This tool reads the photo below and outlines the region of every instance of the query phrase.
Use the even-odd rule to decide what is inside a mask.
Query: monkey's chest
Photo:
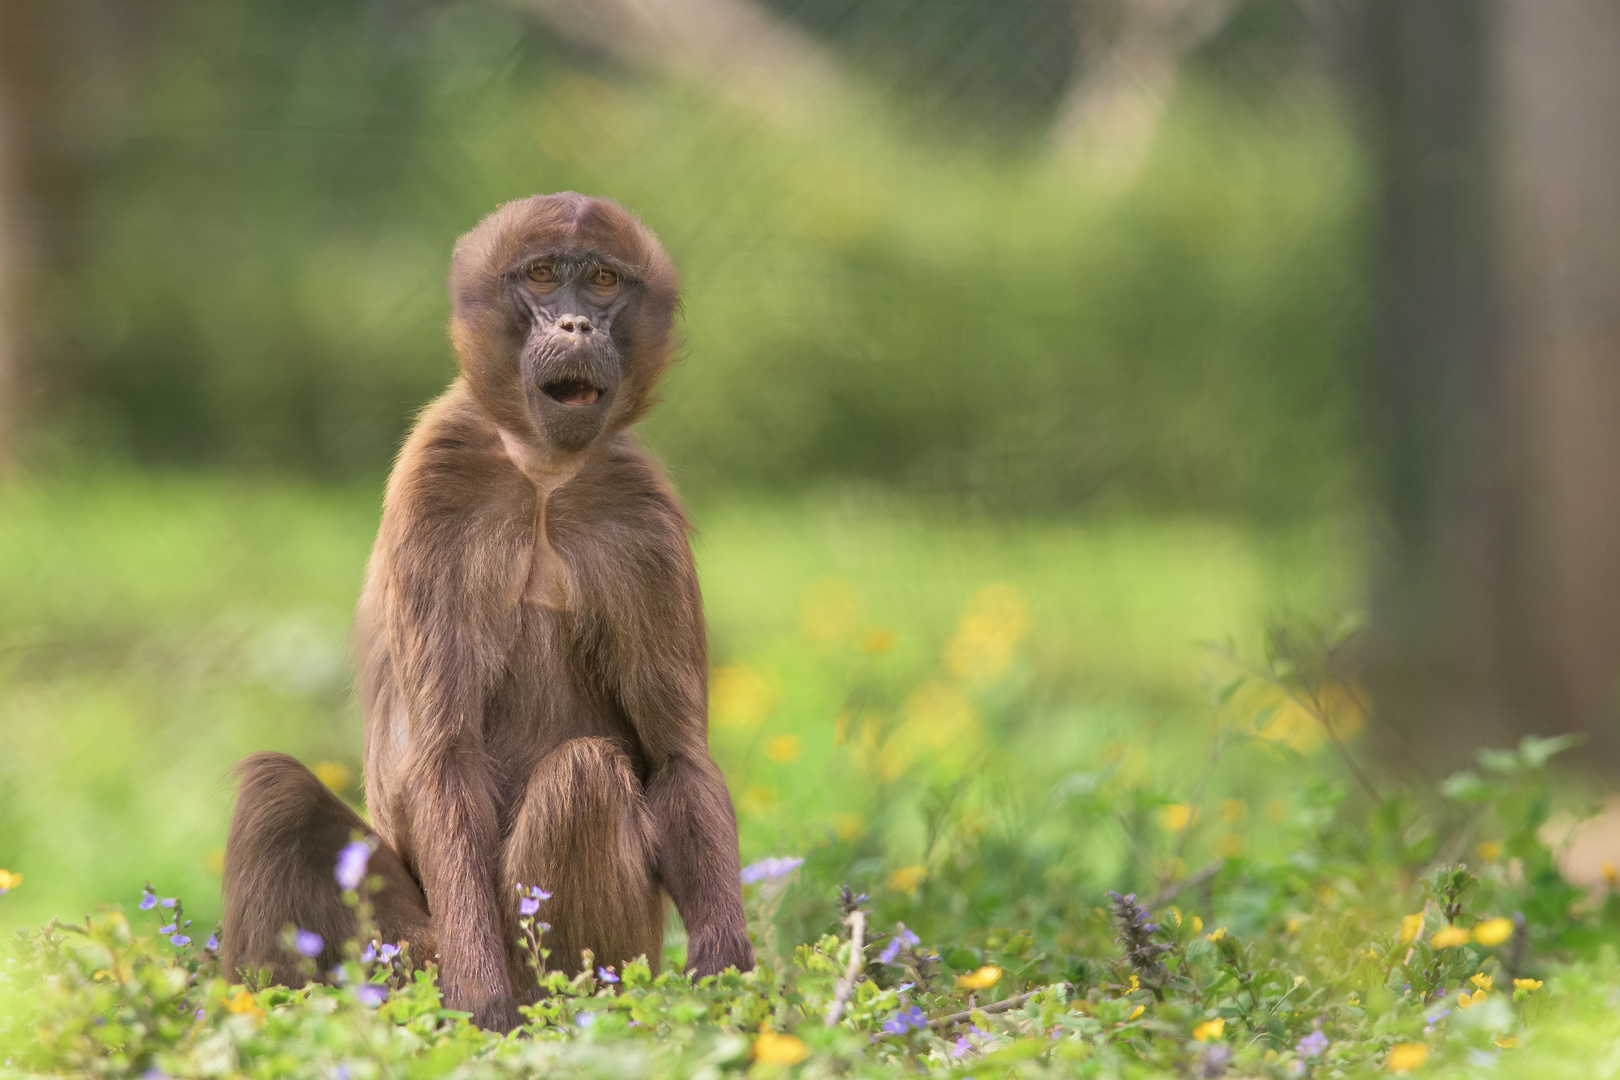
[[[520,596],[522,605],[545,608],[557,611],[567,610],[570,594],[568,569],[562,557],[550,543],[545,533],[543,521],[537,523],[534,538],[523,566],[523,583]]]
[[[530,773],[545,756],[572,739],[591,736],[610,739],[622,746],[641,773],[643,756],[633,728],[589,656],[583,654],[569,625],[576,615],[558,606],[522,604],[516,614],[516,630],[499,683],[485,700],[483,740],[492,762],[508,781],[500,785],[503,790],[522,790]]]

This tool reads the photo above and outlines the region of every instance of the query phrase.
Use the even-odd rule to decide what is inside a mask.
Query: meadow
[[[1614,1037],[1615,906],[1563,884],[1537,831],[1554,805],[1545,767],[1560,743],[1496,751],[1437,791],[1414,790],[1370,763],[1361,742],[1357,690],[1326,675],[1321,651],[1353,630],[1364,538],[1350,521],[1269,530],[1190,517],[1018,520],[858,491],[697,506],[695,543],[712,631],[711,740],[738,807],[758,970],[693,985],[678,972],[685,939],[672,919],[662,976],[638,967],[546,979],[551,990],[516,1037],[486,1036],[442,1008],[429,972],[354,951],[338,985],[300,991],[230,986],[210,949],[233,760],[258,748],[294,752],[357,803],[360,722],[349,691],[345,625],[378,514],[374,492],[267,480],[110,472],[9,487],[0,516],[0,867],[0,919],[17,937],[0,973],[0,1076],[59,1071],[120,1075],[829,1075],[1350,1075],[1377,1070],[1595,1076],[1620,1067],[1591,1053]],[[859,922],[865,978],[839,990]]]

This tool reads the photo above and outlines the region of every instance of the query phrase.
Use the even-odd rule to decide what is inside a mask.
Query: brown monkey
[[[453,340],[462,375],[421,417],[394,469],[355,624],[359,677],[366,718],[365,785],[379,848],[370,867],[387,881],[376,902],[383,935],[408,938],[418,956],[437,956],[445,999],[487,1027],[512,1027],[531,975],[514,949],[519,882],[551,890],[541,909],[554,962],[571,971],[586,947],[603,963],[660,958],[666,890],[689,930],[688,968],[698,976],[754,962],[741,906],[736,818],[723,780],[707,749],[706,631],[684,515],[675,495],[625,429],[648,408],[653,384],[669,362],[677,279],[656,238],[617,203],[565,193],[506,203],[457,243],[450,278]],[[229,970],[269,965],[280,979],[295,976],[278,939],[287,922],[324,935],[330,964],[355,925],[331,875],[338,850],[363,824],[290,757],[249,757],[226,851],[224,958]]]

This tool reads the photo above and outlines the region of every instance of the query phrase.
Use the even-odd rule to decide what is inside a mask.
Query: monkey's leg
[[[227,840],[223,875],[224,917],[221,947],[223,966],[228,977],[267,967],[276,983],[300,985],[299,957],[283,948],[282,932],[288,924],[320,934],[325,945],[315,959],[317,972],[325,973],[342,960],[342,945],[359,934],[355,911],[343,904],[334,874],[339,851],[356,834],[370,834],[370,827],[296,759],[280,753],[258,753],[243,760],[236,769],[242,780]],[[371,855],[367,874],[382,877],[384,886],[372,897],[379,937],[385,942],[409,941],[414,962],[432,960],[433,946],[426,900],[395,851],[383,844]]]
[[[517,885],[539,886],[553,895],[541,904],[536,919],[552,924],[542,943],[551,950],[547,968],[578,972],[582,949],[590,948],[598,965],[619,965],[645,954],[655,974],[660,966],[664,926],[663,896],[653,869],[650,823],[639,782],[626,755],[611,741],[599,738],[577,738],[546,755],[532,774],[503,859],[501,904],[506,931],[511,978],[520,1000],[532,1000],[535,976],[525,957],[514,948],[520,937]]]

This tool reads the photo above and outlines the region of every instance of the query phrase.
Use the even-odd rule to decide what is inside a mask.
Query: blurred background
[[[12,926],[136,897],[145,878],[212,919],[234,759],[266,747],[296,753],[355,801],[361,736],[344,637],[392,455],[415,415],[452,378],[444,279],[453,240],[504,199],[566,188],[620,199],[660,235],[684,277],[683,356],[641,432],[692,507],[713,643],[713,743],[739,806],[745,855],[809,854],[801,917],[812,922],[828,883],[849,878],[915,922],[1057,926],[1111,886],[1151,889],[1201,860],[1280,851],[1366,769],[1432,776],[1528,733],[1582,732],[1584,765],[1600,780],[1614,764],[1620,606],[1620,10],[1600,0],[572,0],[7,0],[0,13],[0,866],[27,878],[0,909]]]

